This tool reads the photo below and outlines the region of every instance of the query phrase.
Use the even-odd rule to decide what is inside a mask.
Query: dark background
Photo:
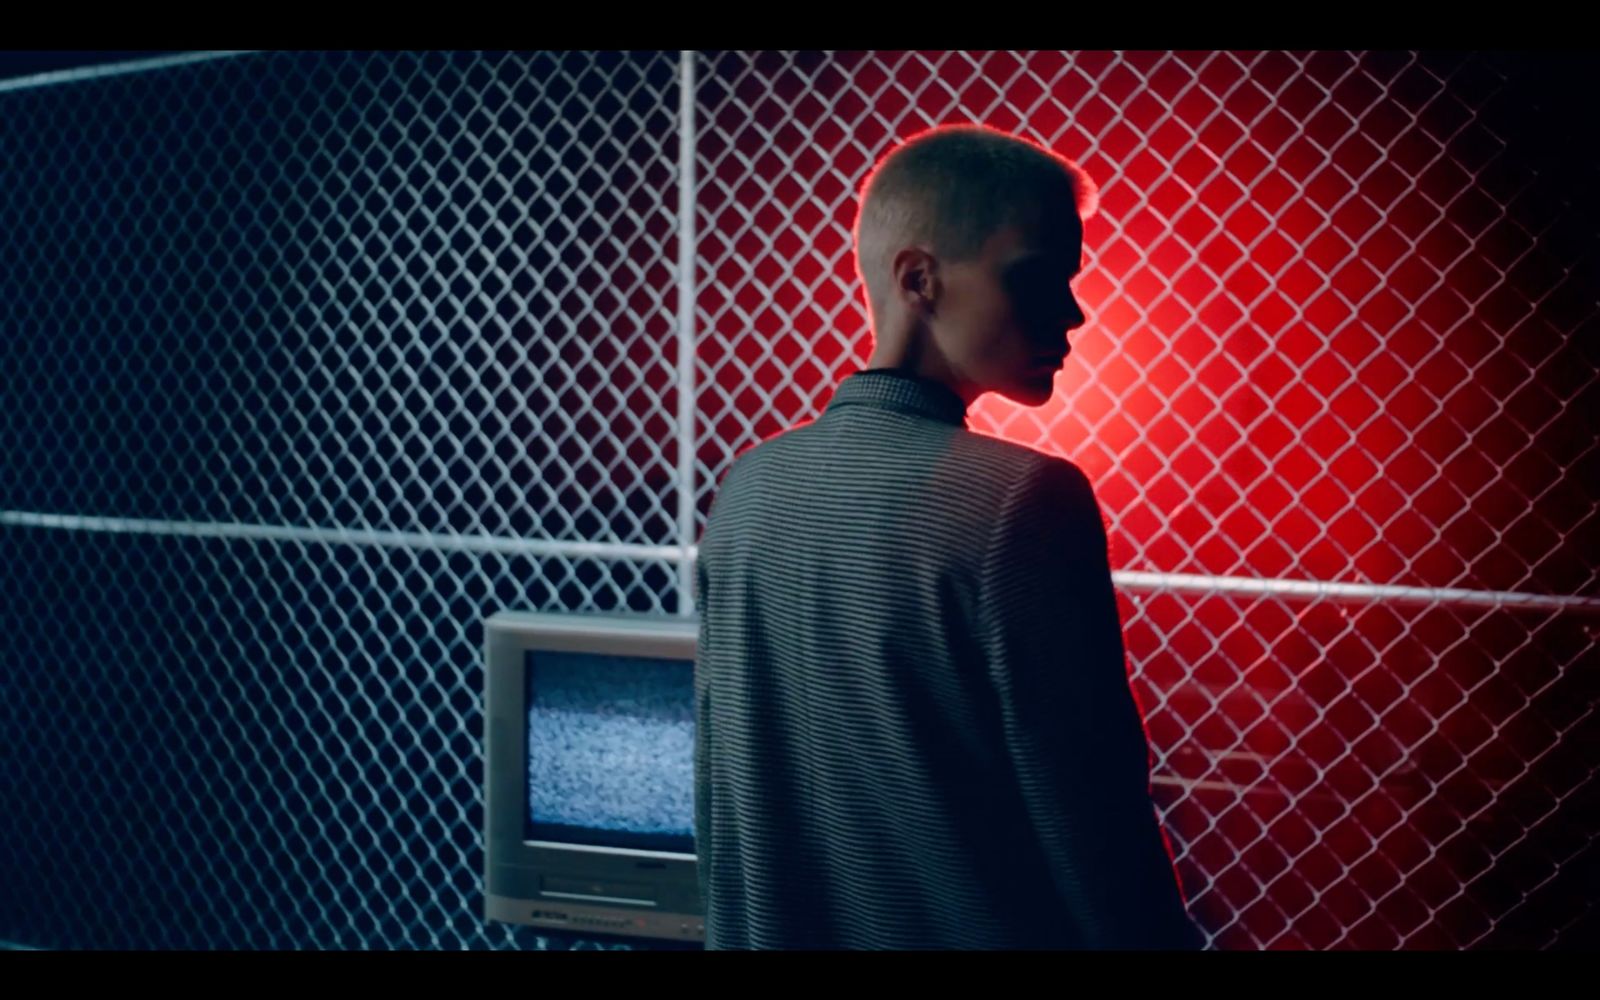
[[[94,50],[80,51],[58,50],[0,50],[0,79],[18,77],[75,68],[144,59],[174,54],[174,50]]]

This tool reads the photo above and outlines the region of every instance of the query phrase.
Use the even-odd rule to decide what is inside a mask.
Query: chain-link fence
[[[871,346],[848,238],[860,178],[894,140],[941,121],[980,121],[1036,139],[1083,163],[1102,185],[1078,293],[1090,316],[1051,404],[1031,411],[989,396],[972,407],[973,427],[1070,457],[1091,475],[1108,516],[1131,665],[1158,761],[1153,780],[1195,914],[1217,948],[1566,945],[1593,924],[1600,873],[1595,644],[1597,597],[1596,156],[1556,99],[1580,75],[1565,62],[1479,54],[637,53],[242,54],[0,89],[0,657],[7,696],[0,700],[0,939],[58,947],[433,948],[597,945],[481,921],[481,620],[501,607],[690,614],[687,566],[720,475],[740,449],[816,412]]]

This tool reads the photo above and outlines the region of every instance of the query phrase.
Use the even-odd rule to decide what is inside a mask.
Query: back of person
[[[967,385],[901,364],[862,370],[844,379],[819,418],[773,437],[740,455],[720,482],[696,562],[696,599],[702,618],[696,664],[696,841],[709,949],[1194,948],[1201,939],[1187,915],[1148,792],[1148,750],[1137,706],[1130,693],[1099,508],[1084,475],[1070,462],[966,429]]]
[[[1098,738],[1122,758],[1070,761],[1125,786],[1082,800],[1073,821],[1102,825],[1101,842],[1073,863],[1102,866],[1079,876],[1107,880],[1136,927],[1078,927],[1041,845],[1016,770],[1055,773],[1043,759],[1009,753],[1004,702],[993,681],[994,669],[1119,670],[1122,648],[1074,631],[1070,619],[1021,623],[1028,635],[1047,631],[1058,644],[1053,664],[1010,656],[1003,637],[982,632],[983,610],[1011,578],[1000,566],[983,575],[999,513],[1025,510],[1013,495],[1028,490],[1064,521],[1099,518],[1082,496],[1041,494],[1052,473],[1081,476],[1067,462],[964,429],[961,402],[937,385],[886,371],[864,371],[847,378],[820,419],[770,439],[743,455],[722,482],[700,552],[709,765],[698,803],[706,808],[710,948],[1057,948],[1109,946],[1183,947],[1193,945],[1148,799],[1147,773],[1128,767],[1144,753],[1100,732],[1075,734],[1086,748]],[[1092,602],[1097,572],[1108,591],[1102,536],[1100,556],[1035,581],[1065,601]],[[1029,544],[1036,528],[1016,519],[1003,524],[1015,544]],[[1098,709],[1112,717],[1129,706],[1110,699]],[[1002,610],[990,619],[1022,638]],[[1071,784],[1043,792],[1070,797]]]

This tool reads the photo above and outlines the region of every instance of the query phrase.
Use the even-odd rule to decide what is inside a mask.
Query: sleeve
[[[1000,707],[1006,751],[1028,815],[1058,891],[1087,948],[1199,949],[1203,937],[1188,917],[1171,856],[1149,795],[1149,749],[1142,718],[1128,682],[1121,628],[1107,557],[1107,538],[1092,487],[1078,467],[1061,459],[1044,458],[1019,480],[1001,504],[984,558],[979,632]]]
[[[695,602],[699,617],[694,667],[695,745],[693,757],[694,783],[694,841],[701,906],[709,909],[709,882],[712,834],[711,826],[709,755],[710,692],[709,677],[706,662],[710,647],[710,629],[706,612],[709,595],[709,580],[704,557],[695,562]]]
[[[709,889],[713,858],[712,791],[710,762],[712,703],[711,679],[713,622],[711,605],[716,595],[711,563],[709,542],[724,501],[747,452],[738,456],[723,476],[714,496],[697,549],[698,554],[694,562],[694,602],[699,621],[693,672],[695,745],[693,755],[694,787],[694,842],[700,899],[708,919],[710,903]]]

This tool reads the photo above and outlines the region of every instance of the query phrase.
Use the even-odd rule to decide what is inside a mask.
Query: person
[[[771,437],[738,455],[718,486],[695,561],[695,598],[700,617],[695,663],[695,843],[708,949],[1199,948],[1204,939],[1188,917],[1169,848],[1149,797],[1149,751],[1141,714],[1130,689],[1100,510],[1089,481],[1072,462],[966,429],[967,407],[986,391],[1032,406],[1049,400],[1072,330],[1086,321],[1069,284],[1081,266],[1082,220],[1094,211],[1094,184],[1078,166],[1025,140],[981,126],[944,126],[911,138],[878,163],[865,184],[854,237],[875,341],[867,366],[842,380],[820,417]]]

